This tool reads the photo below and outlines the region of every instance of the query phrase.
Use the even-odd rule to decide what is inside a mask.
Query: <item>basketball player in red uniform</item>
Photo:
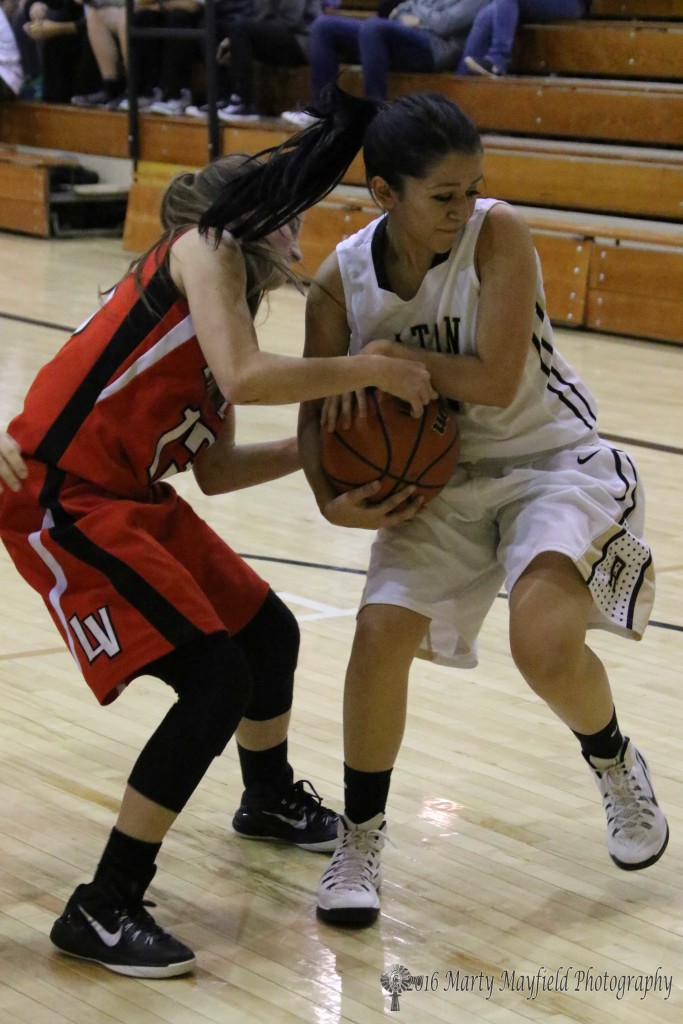
[[[155,675],[173,688],[179,697],[139,755],[132,770],[116,822],[92,881],[78,886],[50,934],[61,951],[132,976],[167,977],[193,969],[194,952],[157,925],[142,903],[163,837],[209,767],[236,731],[245,790],[232,827],[247,838],[280,838],[311,850],[333,849],[337,817],[294,777],[287,758],[287,733],[299,639],[297,621],[267,585],[177,494],[164,478],[191,466],[203,491],[216,494],[282,476],[300,467],[295,439],[239,448],[234,445],[234,404],[297,402],[374,385],[406,399],[417,413],[434,395],[426,369],[416,363],[380,356],[315,360],[279,356],[259,351],[252,319],[262,295],[291,277],[290,262],[298,260],[298,215],[334,185],[358,148],[371,106],[358,105],[361,116],[324,121],[263,161],[226,156],[196,174],[182,174],[170,184],[161,209],[166,234],[136,264],[37,377],[9,430],[26,460],[5,437],[0,448],[0,474],[7,484],[0,496],[0,534],[21,575],[42,595],[59,631],[100,704],[110,704],[137,675]]]

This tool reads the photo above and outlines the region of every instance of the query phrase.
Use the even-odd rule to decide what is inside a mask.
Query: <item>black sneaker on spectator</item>
[[[495,78],[504,77],[504,71],[496,66],[489,58],[485,57],[478,60],[470,56],[465,57],[465,63],[470,70],[475,74]]]
[[[205,103],[201,105],[191,105],[186,108],[185,115],[188,116],[205,119],[208,117],[209,104]],[[234,93],[229,99],[221,98],[217,99],[216,104],[216,110],[219,111],[225,108],[231,104],[239,101],[239,97]]]
[[[82,95],[76,95],[71,98],[71,104],[80,108],[94,108],[117,109],[121,101],[121,96],[113,97],[103,89],[96,92]]]

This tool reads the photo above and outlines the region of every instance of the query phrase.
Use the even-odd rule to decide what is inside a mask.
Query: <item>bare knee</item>
[[[585,659],[585,639],[588,616],[592,602],[588,588],[569,559],[556,553],[549,552],[536,558],[519,579],[512,593],[510,603],[510,641],[512,657],[518,669],[530,686],[543,697],[551,691],[565,690],[571,686]]]
[[[551,691],[564,691],[571,686],[578,662],[581,658],[584,646],[582,641],[579,645],[574,638],[552,632],[545,624],[525,624],[524,628],[519,628],[511,630],[511,652],[515,665],[528,684],[540,696],[547,697]]]
[[[364,606],[358,616],[351,657],[351,664],[359,664],[369,671],[371,666],[389,666],[393,671],[402,668],[407,670],[416,654],[429,623],[427,618],[410,610],[390,605],[371,604]]]

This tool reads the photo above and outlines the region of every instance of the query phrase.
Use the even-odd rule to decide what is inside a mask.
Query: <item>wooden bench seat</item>
[[[585,215],[530,207],[519,207],[531,229],[543,264],[550,311],[556,320],[570,323],[566,312],[573,312],[566,300],[573,290],[566,267],[558,266],[560,251],[555,237],[574,237],[581,246],[584,258],[588,255],[588,275],[586,279],[582,326],[592,330],[683,343],[683,226],[656,223],[634,219]]]
[[[683,0],[592,0],[589,16],[596,19],[608,18],[613,20],[629,18],[640,19],[668,20],[683,19]],[[377,5],[375,0],[344,0],[337,13],[350,16],[368,16],[375,14]]]
[[[647,82],[615,79],[512,75],[501,79],[438,73],[391,72],[389,76],[388,98],[421,91],[438,91],[462,106],[482,131],[663,146],[680,146],[683,141],[683,82]],[[305,105],[310,99],[310,78],[308,68],[261,70],[258,83],[259,108],[273,113]],[[362,74],[359,65],[342,66],[339,84],[354,95],[362,95]]]
[[[438,91],[462,105],[482,131],[531,136],[590,140],[656,146],[680,146],[683,141],[683,83],[651,83],[551,77],[509,77],[502,81],[445,74],[391,73],[389,81],[390,97],[417,91]],[[22,101],[0,103],[0,129],[3,138],[17,144],[49,147],[121,157],[127,157],[127,119],[125,114]],[[145,114],[140,117],[141,154],[143,160],[156,160],[204,162],[207,152],[206,125],[190,118],[166,118]],[[265,109],[275,110],[286,102],[290,110],[308,102],[309,78],[307,69],[280,69],[262,78],[259,94]],[[347,65],[339,82],[355,95],[361,92],[360,68]]]
[[[683,220],[683,154],[680,150],[577,142],[501,135],[485,135],[485,168],[489,192],[514,202],[544,206],[675,221]],[[72,135],[60,132],[61,147],[125,157],[126,116],[120,113],[81,111],[66,107],[46,110],[46,104],[8,103],[1,106],[4,137],[27,146],[50,147],[42,116],[49,122],[71,126]],[[207,160],[206,126],[190,118],[163,118],[144,114],[141,119],[141,147],[143,160],[200,166]],[[276,120],[265,124],[222,127],[223,152],[253,152],[283,141],[292,130],[283,122]],[[363,186],[365,177],[361,158],[355,159],[346,176],[347,184]]]
[[[659,146],[679,146],[683,141],[683,84],[627,82],[548,77],[508,77],[503,81],[483,77],[429,76],[436,87],[460,105],[473,119],[481,131],[573,139],[631,143]],[[416,75],[394,74],[391,80],[391,95],[417,90],[420,80]]]
[[[674,81],[683,79],[683,25],[679,22],[585,20],[521,25],[516,38],[513,63],[510,69],[511,73],[532,74],[588,75],[592,77],[627,78]]]
[[[626,18],[630,17],[641,19],[683,19],[683,0],[592,0],[590,11],[590,16],[594,18]]]
[[[55,168],[77,168],[78,161],[70,158],[22,153],[11,147],[0,146],[0,229],[17,231],[47,238],[51,234],[50,213],[50,171]]]
[[[485,152],[484,167],[488,193],[516,203],[675,221],[683,221],[683,152],[679,151],[536,139],[483,135]],[[363,185],[365,179],[362,161],[357,157],[344,178],[348,184]]]

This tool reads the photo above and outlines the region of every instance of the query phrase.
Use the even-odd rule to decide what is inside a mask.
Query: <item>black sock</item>
[[[594,757],[608,759],[616,757],[624,745],[624,739],[619,727],[615,709],[609,722],[601,731],[588,735],[573,732],[581,744],[582,751],[586,757]]]
[[[293,779],[293,772],[288,763],[288,743],[286,738],[282,743],[268,749],[259,751],[254,751],[244,748],[238,744],[238,752],[244,785],[246,789],[259,791],[263,790],[280,792],[288,789]]]
[[[363,772],[350,768],[345,762],[344,767],[345,816],[355,824],[363,823],[385,811],[389,792],[391,776],[393,769],[379,772]]]
[[[114,99],[120,95],[125,91],[123,81],[119,77],[115,78],[103,78],[103,89],[109,99]]]
[[[149,884],[155,872],[155,860],[162,843],[152,843],[130,837],[114,827],[108,841],[95,874],[95,882],[110,882],[118,886],[131,887],[142,892]]]

